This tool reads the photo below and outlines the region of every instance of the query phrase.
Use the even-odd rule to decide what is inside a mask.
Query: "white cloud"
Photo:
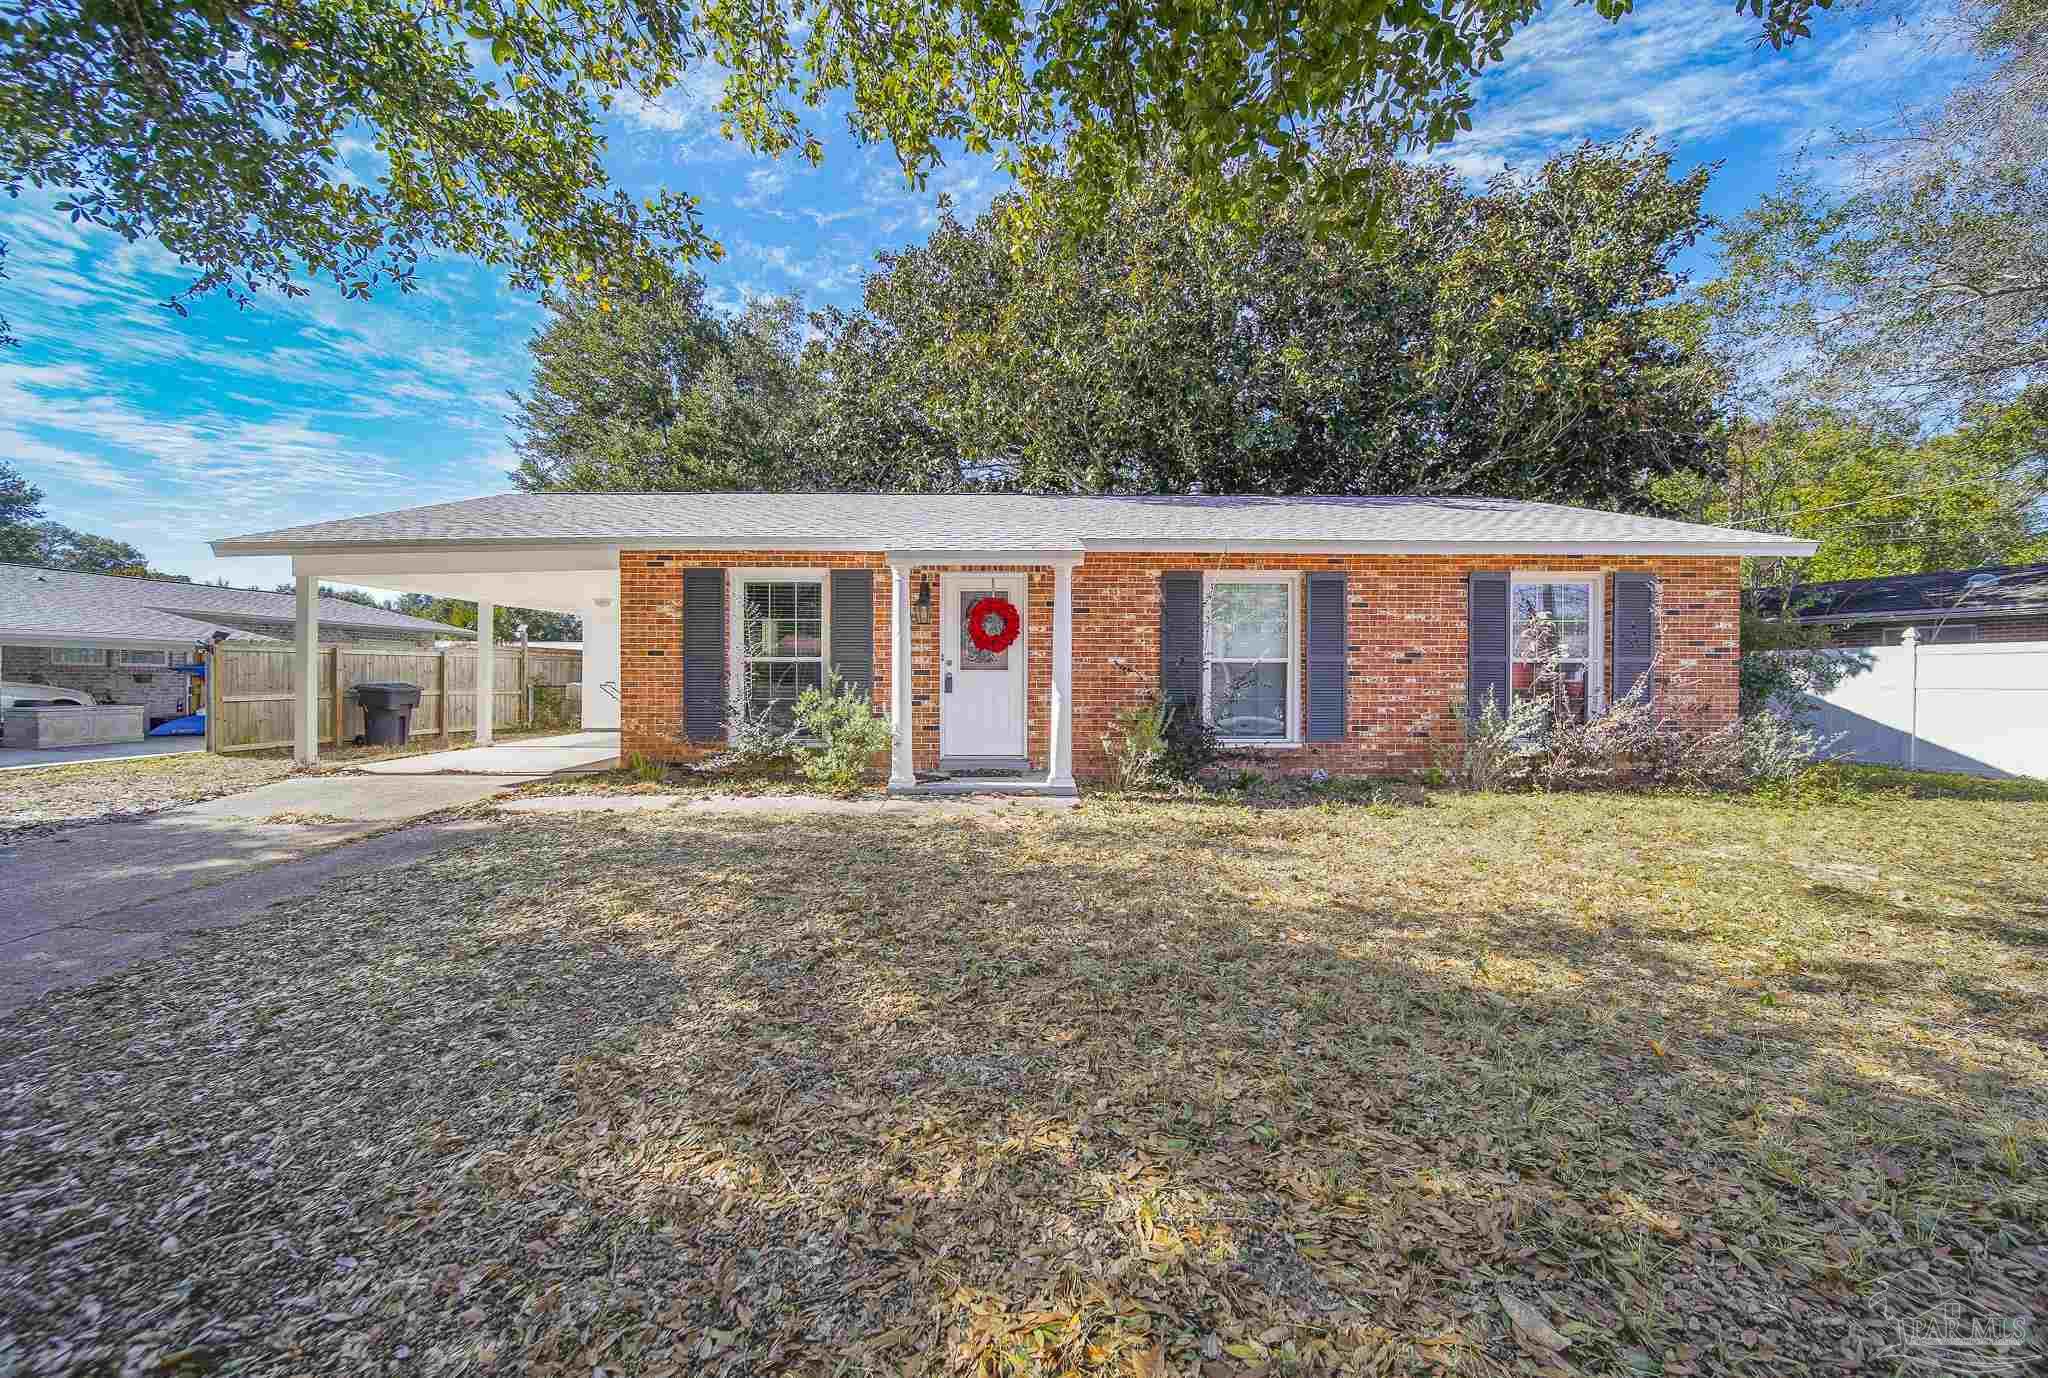
[[[778,166],[755,168],[746,175],[744,191],[733,197],[732,204],[738,208],[783,214],[780,204],[791,182],[788,169]]]
[[[1474,128],[1431,157],[1480,178],[1506,165],[1531,163],[1582,139],[1610,138],[1638,128],[1680,146],[1741,134],[1767,158],[1820,129],[1881,114],[1881,104],[1924,85],[1954,60],[1895,25],[1869,22],[1839,10],[1821,16],[1815,37],[1781,52],[1757,46],[1755,18],[1695,0],[1647,0],[1618,23],[1608,23],[1586,4],[1549,8],[1510,41],[1505,59],[1478,82]]]

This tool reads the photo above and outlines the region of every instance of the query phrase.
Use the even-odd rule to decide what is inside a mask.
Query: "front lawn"
[[[221,755],[196,751],[116,761],[88,762],[0,772],[0,837],[27,829],[98,821],[136,815],[249,789],[282,778],[292,770],[288,754],[282,759]]]
[[[1076,812],[959,819],[523,815],[483,841],[398,872],[344,879],[257,922],[0,1019],[0,1368],[546,1374],[844,1372],[1805,1374],[1959,1371],[1901,1346],[1902,1325],[1952,1303],[1962,1327],[2028,1319],[2048,1285],[2048,805],[1877,795],[1790,807],[1670,798],[1440,798],[1427,808],[1089,802]],[[2043,1363],[2041,1324],[2010,1357]]]

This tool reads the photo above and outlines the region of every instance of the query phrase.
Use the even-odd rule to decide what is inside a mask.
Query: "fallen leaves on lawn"
[[[0,1020],[0,1365],[26,1373],[750,1374],[777,1371],[997,1374],[1849,1373],[1892,1362],[1900,1319],[1957,1301],[1983,1316],[2028,1317],[2048,1282],[2041,917],[2048,816],[2031,806],[1902,801],[1784,814],[1714,800],[1448,799],[1430,810],[1265,811],[1116,800],[987,827],[963,820],[625,815],[525,819],[403,870],[339,879],[313,897]],[[1797,863],[1851,855],[1886,878],[1816,893]]]

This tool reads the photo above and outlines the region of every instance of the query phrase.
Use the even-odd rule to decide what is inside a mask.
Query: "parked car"
[[[94,706],[96,701],[91,695],[83,692],[59,687],[22,682],[0,681],[0,740],[4,740],[4,715],[9,708],[71,705],[82,706]]]
[[[95,706],[96,700],[89,694],[80,691],[54,686],[22,682],[0,681],[0,713],[14,707],[59,706],[63,705]]]

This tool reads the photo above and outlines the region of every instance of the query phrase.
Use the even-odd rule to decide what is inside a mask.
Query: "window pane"
[[[1587,710],[1588,666],[1583,662],[1562,662],[1560,666],[1565,694],[1571,716],[1581,722],[1586,720]],[[1538,683],[1543,669],[1542,665],[1518,660],[1512,668],[1512,689],[1516,700],[1535,698],[1549,700],[1554,686]]]
[[[1211,655],[1216,658],[1286,658],[1288,654],[1288,631],[1289,591],[1285,584],[1267,582],[1219,583],[1212,584],[1210,603],[1212,626]]]
[[[1513,592],[1514,654],[1517,659],[1543,660],[1552,645],[1559,647],[1566,659],[1585,660],[1589,655],[1591,589],[1583,583],[1517,584]]]
[[[797,697],[806,688],[822,687],[822,663],[818,661],[779,662],[758,660],[748,663],[746,681],[749,713],[766,712],[778,725],[788,726],[793,719],[793,709]]]
[[[1212,720],[1220,735],[1232,738],[1283,738],[1287,735],[1286,666],[1278,663],[1213,662],[1210,667],[1210,707]]]
[[[819,656],[822,651],[822,586],[814,581],[749,582],[745,585],[743,630],[746,654],[762,656]]]

